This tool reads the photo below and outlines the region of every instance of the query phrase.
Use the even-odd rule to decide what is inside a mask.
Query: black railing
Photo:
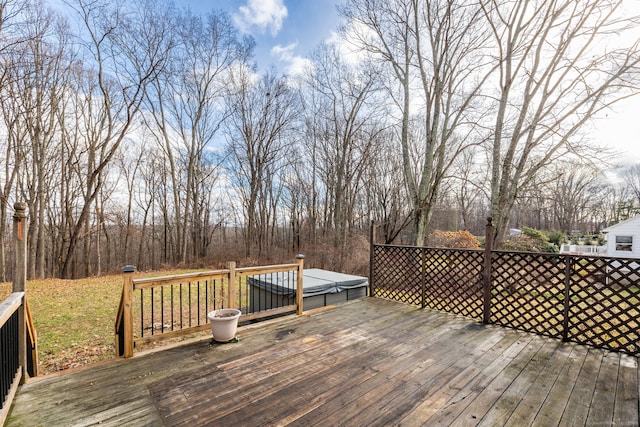
[[[0,410],[5,408],[5,400],[9,392],[17,381],[19,381],[20,362],[19,351],[19,314],[17,310],[10,314],[6,321],[0,328],[0,391],[1,395]]]
[[[37,375],[37,350],[35,332],[28,304],[24,292],[14,292],[6,299],[0,303],[0,425],[2,425],[7,415],[18,386],[24,379],[27,374],[33,377]]]
[[[252,275],[248,275],[239,288],[240,300],[247,304],[242,308],[243,314],[253,314],[275,309],[295,305],[296,284],[297,276],[295,271],[290,270],[288,271],[272,272],[263,274]]]
[[[138,297],[139,325],[139,337],[142,338],[164,333],[208,324],[207,313],[222,305],[220,291],[223,285],[223,279],[212,277],[203,277],[192,280],[185,278],[181,279],[176,283],[169,282],[156,287],[140,288]]]

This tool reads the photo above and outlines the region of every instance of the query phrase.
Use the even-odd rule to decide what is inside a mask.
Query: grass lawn
[[[48,279],[40,280],[28,280],[27,285],[27,294],[36,330],[38,343],[39,371],[41,375],[115,357],[114,342],[114,325],[122,288],[122,274],[77,280]],[[0,283],[0,300],[4,300],[11,292],[11,283]],[[181,271],[146,273],[135,273],[137,277],[143,277],[185,273]]]
[[[27,294],[37,334],[40,373],[44,374],[114,357],[114,323],[122,287],[122,275],[113,275],[79,280],[66,280],[56,279],[34,280],[27,282]],[[2,283],[0,287],[0,297],[3,299],[11,293],[11,283]]]

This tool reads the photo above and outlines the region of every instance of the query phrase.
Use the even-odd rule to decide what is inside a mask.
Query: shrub
[[[500,248],[502,250],[517,252],[543,252],[539,241],[525,234],[510,236],[505,239]]]
[[[544,252],[555,253],[559,252],[559,246],[550,242],[548,237],[541,231],[523,226],[521,235],[508,237],[502,245],[501,249],[511,251]]]
[[[545,232],[548,242],[557,246],[558,248],[567,241],[567,237],[566,234],[558,230],[550,230],[546,232]]]
[[[480,248],[480,243],[478,239],[468,231],[454,231],[456,232],[435,230],[428,238],[428,245],[430,246],[446,248],[458,248],[475,249]]]

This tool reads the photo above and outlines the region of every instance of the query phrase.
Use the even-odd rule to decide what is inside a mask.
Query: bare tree
[[[228,102],[231,107],[227,131],[231,166],[229,172],[241,197],[245,219],[245,256],[251,256],[253,244],[257,246],[257,255],[262,256],[269,243],[269,225],[274,217],[274,198],[280,196],[282,181],[279,177],[287,155],[286,147],[293,137],[292,132],[296,124],[296,115],[297,95],[289,86],[286,78],[267,74],[256,80],[256,76],[249,70],[243,67],[236,70],[231,77],[230,92]]]
[[[478,206],[484,198],[485,194],[487,176],[485,170],[483,170],[479,164],[478,150],[467,150],[457,159],[453,173],[455,184],[452,185],[453,196],[456,200],[456,204],[460,212],[461,221],[461,225],[464,230],[474,230],[477,234],[479,231],[477,226],[478,218],[483,218],[484,211],[479,213]]]
[[[409,207],[410,203],[402,171],[402,159],[397,154],[397,139],[392,131],[388,130],[382,134],[382,138],[386,143],[379,144],[376,148],[376,155],[370,159],[370,163],[365,173],[364,180],[367,184],[364,189],[368,200],[367,204],[370,215],[368,219],[373,221],[380,227],[384,244],[392,244],[412,223],[412,213]]]
[[[596,195],[604,181],[601,171],[596,168],[572,162],[561,162],[553,167],[553,173],[557,178],[549,181],[550,187],[548,191],[552,209],[558,228],[565,233],[569,233],[585,224],[589,223],[592,216],[592,207],[597,200]]]
[[[468,146],[480,142],[471,123],[477,121],[476,100],[487,76],[485,60],[482,56],[486,33],[482,31],[480,20],[481,13],[477,3],[463,1],[383,0],[353,0],[343,10],[344,15],[354,24],[350,33],[351,39],[389,66],[397,84],[392,86],[389,93],[395,100],[401,116],[400,137],[405,178],[411,199],[414,218],[414,243],[422,245],[441,185],[454,159]],[[422,146],[420,160],[412,158],[410,122],[414,116],[420,118],[424,133],[419,142]]]
[[[221,12],[210,13],[205,20],[186,11],[174,18],[176,30],[175,45],[172,49],[171,65],[153,85],[153,90],[149,92],[147,106],[151,112],[152,122],[149,127],[155,134],[166,157],[173,191],[172,195],[176,226],[175,230],[176,254],[180,262],[186,262],[188,253],[193,256],[202,255],[202,242],[198,242],[205,226],[207,211],[205,201],[208,196],[205,192],[217,178],[217,170],[212,154],[213,144],[220,128],[228,113],[224,104],[227,77],[237,65],[247,63],[252,53],[253,43],[250,39],[240,39],[238,32],[233,26],[229,17]]]
[[[58,140],[59,128],[57,119],[64,97],[69,60],[71,56],[68,47],[68,33],[65,23],[39,2],[22,2],[11,5],[5,3],[0,8],[4,19],[18,20],[2,30],[10,33],[5,35],[9,39],[0,54],[6,66],[2,68],[1,105],[7,137],[5,174],[4,203],[14,182],[19,186],[15,194],[29,206],[28,251],[29,255],[28,276],[33,277],[45,277],[45,264],[50,260],[45,246],[47,242],[45,215],[52,194],[50,190],[57,178],[54,159]],[[2,206],[2,216],[4,221],[7,206]],[[13,11],[11,7],[20,7],[19,11]]]
[[[21,197],[29,206],[29,228],[28,241],[29,263],[28,273],[30,277],[45,277],[45,265],[48,260],[46,246],[47,242],[45,216],[52,194],[51,189],[59,178],[57,173],[56,156],[60,134],[58,118],[64,105],[66,95],[71,53],[68,48],[68,30],[65,22],[48,10],[44,9],[41,4],[33,4],[24,9],[25,22],[24,29],[26,39],[21,54],[30,60],[15,65],[13,72],[18,73],[9,88],[16,109],[19,113],[19,119],[26,132],[26,138],[20,146],[20,157],[24,162],[20,176]]]
[[[71,229],[68,243],[63,257],[60,275],[65,278],[70,276],[73,258],[96,198],[105,179],[104,170],[111,162],[120,145],[135,123],[134,119],[138,112],[147,86],[158,74],[168,59],[167,45],[163,41],[168,35],[170,28],[168,20],[157,19],[155,5],[150,1],[136,4],[127,10],[123,2],[111,2],[107,4],[79,0],[69,5],[77,15],[85,31],[83,46],[88,64],[96,65],[87,75],[88,86],[83,88],[82,105],[76,105],[77,111],[82,111],[81,122],[77,129],[85,143],[86,159],[74,166],[82,168],[84,187],[81,206]]]
[[[634,198],[634,202],[640,206],[640,164],[636,164],[626,168],[622,173],[622,177],[625,183],[632,193]]]
[[[305,122],[315,127],[311,132],[315,137],[308,140],[313,146],[306,149],[315,155],[315,163],[319,169],[319,185],[324,189],[328,211],[329,227],[335,231],[333,244],[343,258],[350,225],[355,221],[353,215],[359,191],[364,183],[363,179],[379,140],[378,135],[385,128],[383,103],[376,94],[380,87],[379,71],[375,68],[357,68],[345,62],[336,48],[327,44],[321,44],[312,55],[313,66],[310,70],[305,81],[308,95],[313,102],[307,102],[305,114],[312,117]]]
[[[490,149],[491,157],[491,212],[496,228],[498,245],[508,229],[513,207],[522,189],[526,188],[545,166],[568,154],[590,155],[589,145],[580,132],[594,115],[619,100],[632,95],[637,88],[637,74],[639,61],[638,40],[627,41],[615,39],[613,35],[631,28],[639,22],[637,17],[623,16],[621,0],[549,1],[540,0],[522,1],[485,0],[481,2],[486,20],[494,40],[492,54],[497,59],[499,83],[495,95],[495,121]]]

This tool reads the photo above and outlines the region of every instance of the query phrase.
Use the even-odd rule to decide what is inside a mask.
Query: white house
[[[640,259],[640,216],[636,216],[606,228],[602,230],[607,241],[607,247],[606,256],[614,258]],[[640,263],[633,261],[634,262],[612,260],[606,267],[608,284],[610,279],[614,279],[621,283],[638,283],[640,280]]]
[[[602,230],[605,234],[607,242],[607,249],[606,254],[611,257],[634,258],[640,258],[640,216],[636,216],[613,225]]]

